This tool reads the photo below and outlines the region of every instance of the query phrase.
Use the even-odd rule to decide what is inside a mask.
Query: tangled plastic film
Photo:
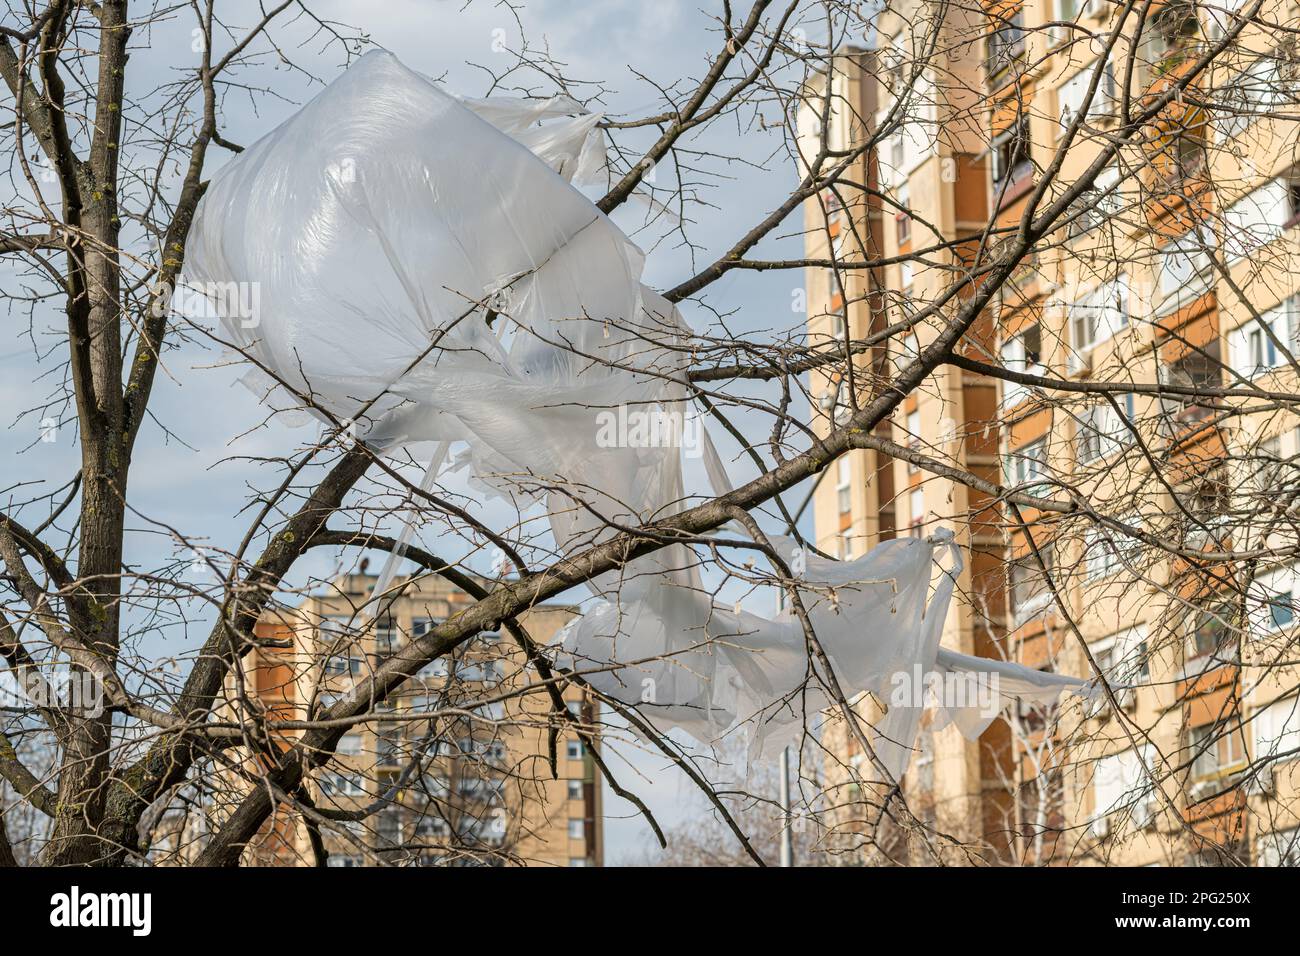
[[[220,312],[222,336],[251,363],[245,382],[275,409],[314,405],[320,417],[354,421],[358,437],[379,450],[416,442],[440,443],[425,484],[431,484],[450,447],[482,486],[531,494],[545,505],[556,546],[566,553],[601,542],[621,527],[672,514],[686,498],[680,446],[624,447],[599,439],[598,409],[684,409],[688,329],[675,307],[641,283],[643,253],[573,183],[603,173],[601,118],[569,100],[459,99],[386,53],[372,51],[290,118],[216,173],[194,220],[187,248],[186,280],[198,290],[257,283],[254,314]],[[678,726],[705,743],[743,725],[755,757],[795,741],[812,716],[834,703],[808,675],[809,648],[803,625],[789,610],[769,618],[716,604],[701,583],[696,554],[674,544],[591,581],[591,606],[557,638],[557,662],[581,671],[598,691],[641,710],[661,731]],[[899,675],[957,674],[986,682],[1004,697],[1053,702],[1062,691],[1091,693],[1084,681],[954,652],[938,646],[962,556],[951,536],[887,541],[855,561],[831,561],[798,552],[794,539],[771,538],[787,562],[802,567],[800,593],[817,637],[847,697],[869,692],[888,702]],[[926,702],[894,700],[871,730],[873,748],[894,780],[904,772]],[[971,703],[943,708],[967,736],[980,734],[993,715]],[[716,494],[729,490],[726,470],[704,435],[705,464]]]

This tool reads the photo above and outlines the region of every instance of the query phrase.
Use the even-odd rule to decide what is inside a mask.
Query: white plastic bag
[[[544,500],[556,545],[564,552],[578,551],[632,526],[677,512],[686,500],[679,446],[608,439],[600,417],[623,409],[684,415],[686,390],[681,384],[687,332],[675,308],[641,284],[643,254],[569,181],[604,167],[597,118],[568,101],[514,102],[459,100],[384,52],[368,54],[290,119],[218,171],[196,214],[187,252],[187,277],[200,288],[232,283],[257,284],[254,314],[221,318],[229,342],[263,369],[249,379],[277,408],[310,402],[355,425],[358,436],[380,448],[416,441],[464,442],[458,463],[484,484]],[[771,619],[716,606],[701,583],[696,553],[675,544],[592,581],[595,605],[565,630],[560,661],[586,673],[599,691],[644,711],[660,728],[681,727],[706,742],[743,722],[756,751],[769,751],[793,738],[833,699],[809,672],[811,650],[799,621],[788,612]],[[1083,683],[942,651],[937,646],[953,588],[950,574],[932,588],[934,544],[900,539],[849,563],[807,557],[803,594],[821,644],[847,694],[885,693],[893,676],[916,667],[990,673],[1028,693],[1050,696]],[[904,771],[922,708],[899,705],[873,731],[882,761],[895,778]],[[726,490],[725,470],[714,454],[706,460],[717,492]],[[795,542],[777,539],[789,561]],[[968,732],[978,722],[959,714]]]

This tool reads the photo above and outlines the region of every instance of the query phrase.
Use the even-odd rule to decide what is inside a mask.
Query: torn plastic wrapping
[[[568,554],[608,539],[618,528],[672,515],[686,499],[680,447],[601,441],[596,416],[620,407],[687,412],[682,373],[688,331],[674,307],[641,284],[642,252],[569,181],[604,168],[598,118],[568,101],[459,100],[385,52],[365,56],[291,118],[216,173],[195,217],[187,249],[187,278],[201,288],[216,283],[256,283],[255,314],[221,319],[224,336],[260,368],[248,381],[274,408],[301,406],[306,396],[336,420],[354,421],[358,437],[382,449],[420,441],[465,443],[455,462],[484,485],[544,501],[557,548]],[[743,724],[755,753],[769,752],[795,738],[832,700],[808,676],[809,648],[800,622],[787,611],[772,619],[716,605],[704,589],[695,552],[675,544],[591,581],[594,604],[564,630],[558,660],[583,672],[599,691],[642,710],[661,730],[679,726],[705,743]],[[988,673],[1040,697],[1080,688],[1084,682],[939,650],[939,639],[952,592],[952,574],[941,574],[933,589],[934,544],[901,539],[883,544],[856,561],[834,562],[807,555],[801,592],[817,635],[847,695],[885,694],[893,675],[916,668]],[[873,730],[882,761],[895,778],[904,771],[922,708],[896,705]],[[725,468],[709,446],[705,462],[717,492],[726,490]],[[791,561],[795,541],[774,539]],[[968,732],[978,721],[959,713],[956,721]]]

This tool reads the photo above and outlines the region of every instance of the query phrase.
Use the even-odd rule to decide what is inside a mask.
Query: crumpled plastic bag
[[[381,449],[419,441],[465,444],[456,462],[483,485],[544,501],[557,547],[566,554],[586,548],[632,526],[676,513],[686,500],[679,446],[604,441],[598,418],[622,408],[685,414],[689,331],[674,306],[641,284],[643,253],[570,182],[598,174],[605,163],[598,118],[565,101],[460,100],[382,51],[367,54],[292,117],[217,171],[196,214],[187,247],[186,279],[200,290],[237,282],[257,285],[248,314],[220,314],[223,335],[255,368],[246,381],[276,409],[315,404],[314,416],[353,422],[357,437]],[[810,650],[801,625],[789,611],[771,618],[717,606],[702,585],[697,553],[675,544],[591,581],[594,605],[564,630],[556,659],[582,672],[597,690],[643,711],[661,730],[679,726],[706,743],[743,723],[755,753],[767,753],[795,738],[832,699],[810,672]],[[847,563],[806,556],[801,591],[820,643],[846,693],[884,695],[895,675],[916,668],[991,675],[1019,695],[1049,699],[1084,682],[948,652],[937,646],[952,593],[952,573],[942,573],[933,588],[935,542],[899,539]],[[894,705],[872,731],[881,761],[895,779],[904,772],[923,706]],[[710,446],[707,462],[717,493],[726,490],[725,470]],[[953,718],[968,733],[983,719],[958,710]],[[792,561],[797,544],[783,537],[774,543]]]

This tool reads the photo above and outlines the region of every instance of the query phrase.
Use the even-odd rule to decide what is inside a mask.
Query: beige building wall
[[[814,499],[817,545],[833,555],[856,556],[889,536],[954,526],[971,558],[942,640],[948,647],[1077,675],[1092,672],[1079,638],[1115,683],[1122,683],[1121,714],[1066,705],[1058,715],[1023,707],[971,744],[950,729],[923,736],[903,789],[918,816],[987,849],[985,860],[1183,865],[1217,859],[1214,843],[1253,863],[1295,854],[1297,774],[1290,752],[1300,749],[1299,675],[1287,650],[1298,617],[1290,603],[1300,592],[1296,568],[1264,563],[1231,583],[1252,597],[1237,609],[1214,615],[1215,578],[1200,566],[1149,548],[1133,555],[1093,533],[1022,508],[1038,547],[1050,549],[1067,614],[1045,600],[1024,577],[1029,545],[1013,516],[962,487],[860,450],[831,466]],[[1173,374],[1205,375],[1187,357],[1218,351],[1217,382],[1298,391],[1290,362],[1249,338],[1266,312],[1284,346],[1300,342],[1300,287],[1294,260],[1300,209],[1294,123],[1257,118],[1223,130],[1192,109],[1179,107],[1165,121],[1170,132],[1153,154],[1125,156],[1136,175],[1106,186],[1108,223],[1059,236],[1019,272],[974,335],[969,357],[1011,368],[1098,381],[1167,382]],[[922,95],[904,133],[883,139],[862,177],[884,187],[884,209],[849,210],[876,225],[876,254],[890,258],[1019,218],[1038,175],[1055,153],[1082,72],[1095,66],[1095,55],[1048,23],[1064,19],[1104,31],[1112,5],[1030,0],[987,5],[1000,24],[1019,24],[1025,37],[1001,69],[990,66],[977,11],[955,12],[932,50],[916,47],[917,3],[883,19],[879,52],[846,55],[833,82],[863,121],[831,127],[832,136],[860,136],[888,119],[892,96],[872,92],[860,64],[874,56],[887,85],[895,62],[934,67],[908,80]],[[1021,490],[1057,475],[1090,500],[1106,503],[1105,516],[1160,538],[1203,547],[1228,528],[1234,547],[1295,546],[1292,525],[1270,501],[1280,490],[1259,488],[1259,471],[1286,469],[1300,452],[1300,424],[1290,412],[1215,417],[1199,407],[1171,408],[1154,397],[1118,395],[1119,411],[1160,454],[1160,475],[1173,481],[1178,501],[1110,420],[1036,392],[943,366],[896,414],[888,433],[896,442]],[[1172,251],[1193,217],[1209,218],[1221,244],[1244,205],[1273,217],[1259,247],[1229,263],[1229,281],[1202,267],[1191,282],[1171,275]],[[846,319],[852,336],[905,321],[909,302],[930,302],[952,273],[891,265],[872,275],[884,290],[877,301],[849,290]],[[835,284],[815,268],[807,276],[810,336],[827,338],[841,330]],[[1133,90],[1159,89],[1186,68],[1179,36],[1143,53]],[[1092,162],[1112,121],[1103,103],[1067,156],[1060,182],[1069,184]],[[1250,52],[1266,53],[1277,38],[1254,26],[1242,34],[1243,49],[1211,78],[1216,89],[1237,86]],[[1168,170],[1167,157],[1190,131],[1212,145],[1203,168]],[[825,198],[806,208],[807,255],[829,253]],[[846,393],[843,382],[814,376],[810,386],[824,425]],[[1195,744],[1198,731],[1226,720],[1240,722],[1207,756]],[[853,774],[832,769],[827,782],[852,819]],[[1132,741],[1146,739],[1165,756],[1146,760],[1161,786],[1147,784]],[[863,764],[851,741],[833,730],[827,739],[844,766]],[[799,131],[808,145],[819,132],[812,88]],[[1009,132],[1022,117],[1029,135],[1026,155],[1008,149]],[[890,347],[905,354],[928,341],[923,327],[914,343],[901,328]],[[854,385],[867,393],[885,383],[866,373]],[[1226,648],[1212,649],[1215,616]],[[1226,452],[1241,460],[1224,472]],[[944,264],[960,265],[960,246]]]

